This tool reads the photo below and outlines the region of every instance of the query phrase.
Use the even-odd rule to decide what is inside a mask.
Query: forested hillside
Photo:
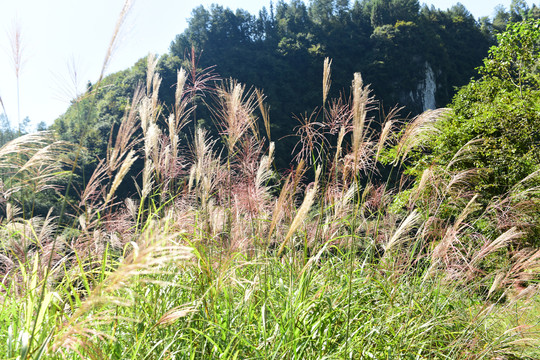
[[[484,18],[477,21],[460,3],[445,11],[420,5],[418,0],[368,0],[351,2],[346,0],[313,0],[309,6],[298,0],[280,1],[254,15],[242,10],[233,10],[217,5],[206,8],[201,6],[194,9],[187,29],[172,41],[169,53],[161,56],[158,69],[162,79],[159,96],[164,105],[163,119],[172,106],[177,70],[181,67],[188,69],[193,78],[197,72],[205,69],[212,74],[200,74],[205,80],[234,78],[245,84],[262,89],[270,110],[272,140],[276,140],[279,151],[278,163],[284,167],[290,159],[285,155],[291,152],[296,140],[289,137],[299,123],[297,119],[321,104],[320,75],[324,58],[328,57],[334,61],[330,97],[349,92],[351,73],[360,72],[379,101],[381,114],[388,113],[390,108],[404,106],[401,115],[408,118],[428,108],[445,106],[451,100],[456,88],[466,84],[476,73],[475,68],[480,66],[489,46],[495,43],[495,34],[503,30],[508,22],[539,15],[536,6],[529,8],[520,1],[515,1],[509,13],[500,8],[493,19]],[[132,68],[109,76],[98,88],[93,107],[84,97],[74,100],[74,105],[52,126],[67,140],[81,141],[81,134],[85,134],[83,141],[91,153],[103,157],[110,127],[119,121],[137,83],[143,80],[146,60],[142,60]],[[213,127],[212,116],[201,103],[197,110],[197,122]],[[96,112],[89,120],[81,114],[88,106]],[[88,94],[95,88],[89,83]]]
[[[188,29],[171,43],[171,52],[160,57],[150,54],[130,68],[89,85],[50,130],[26,134],[23,126],[15,130],[0,121],[0,218],[0,359],[33,359],[474,359],[527,360],[540,358],[540,23],[537,7],[515,0],[509,13],[498,7],[495,18],[477,21],[459,4],[446,12],[424,7],[412,0],[312,1],[308,7],[296,1],[280,2],[256,16],[215,6],[195,9]]]
[[[319,85],[320,68],[324,58],[329,57],[334,60],[333,96],[350,86],[350,74],[360,71],[388,107],[398,104],[407,105],[415,114],[426,108],[445,104],[451,99],[453,87],[465,84],[474,73],[474,68],[479,65],[491,42],[490,34],[483,32],[471,14],[460,4],[445,12],[420,6],[417,0],[401,1],[362,1],[349,5],[349,1],[313,1],[309,7],[301,1],[279,2],[268,11],[264,8],[257,16],[216,6],[207,9],[200,7],[194,10],[188,29],[171,44],[171,56],[182,58],[191,46],[203,51],[201,62],[203,66],[216,65],[216,72],[225,77],[233,76],[243,82],[264,88],[279,124],[293,112],[299,113],[320,103],[320,96],[315,90]]]

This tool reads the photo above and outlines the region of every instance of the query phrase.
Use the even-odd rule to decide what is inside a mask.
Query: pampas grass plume
[[[304,200],[290,226],[289,230],[278,251],[278,257],[283,252],[286,245],[292,236],[304,221],[315,199],[315,196],[318,190],[318,186],[319,178],[321,171],[321,167],[318,167],[316,171],[315,180],[313,185],[306,193]]]
[[[115,177],[110,190],[106,198],[106,202],[109,202],[114,195],[115,192],[137,158],[135,155],[135,151],[131,150],[128,154],[126,158],[123,162],[118,172]]]
[[[332,61],[330,58],[326,57],[324,61],[323,70],[323,106],[326,102],[326,100],[330,89],[331,83],[331,67]]]

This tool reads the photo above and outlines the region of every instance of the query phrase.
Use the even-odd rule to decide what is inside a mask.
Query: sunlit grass
[[[496,222],[487,211],[478,215],[477,196],[466,191],[467,173],[427,171],[416,186],[406,191],[392,179],[409,153],[434,131],[433,125],[447,110],[428,111],[401,127],[397,109],[379,123],[382,133],[375,132],[371,92],[356,73],[349,99],[328,99],[332,61],[325,60],[321,110],[301,119],[294,162],[289,173],[281,175],[272,165],[276,146],[258,133],[257,104],[268,129],[262,93],[234,82],[214,84],[212,76],[193,69],[179,70],[175,104],[168,115],[158,100],[160,80],[156,57],[148,56],[147,84],[138,88],[115,137],[110,138],[106,159],[100,159],[75,200],[64,196],[60,217],[39,218],[24,212],[29,191],[32,195],[46,189],[65,190],[65,177],[73,174],[81,147],[43,140],[44,134],[21,137],[0,148],[0,164],[10,171],[9,181],[0,182],[2,217],[0,225],[0,274],[2,278],[0,324],[0,358],[13,359],[495,359],[537,358],[539,301],[536,284],[540,252],[533,249],[510,249],[523,232],[513,227],[499,234],[477,232],[471,224]],[[213,111],[220,139],[198,126],[189,141],[179,136],[190,119],[195,117],[195,99],[203,89],[216,98]],[[128,174],[139,158],[143,171],[135,175],[137,196],[118,198],[119,185],[133,180]],[[382,180],[379,171],[393,153],[391,175]],[[440,215],[447,207],[458,210],[451,221]]]

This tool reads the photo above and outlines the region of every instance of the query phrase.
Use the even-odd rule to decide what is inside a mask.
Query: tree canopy
[[[174,105],[174,86],[177,80],[177,71],[182,67],[196,73],[209,68],[222,79],[233,78],[244,84],[262,89],[270,110],[272,140],[276,142],[278,168],[287,168],[296,139],[290,137],[298,123],[295,118],[321,107],[321,83],[322,65],[326,57],[333,58],[331,97],[338,97],[349,92],[352,73],[360,72],[380,102],[382,115],[395,105],[404,106],[403,116],[414,115],[424,110],[426,92],[430,91],[435,106],[444,106],[451,100],[456,88],[466,84],[476,75],[475,68],[481,65],[490,45],[495,43],[496,26],[489,19],[479,22],[460,4],[445,11],[421,5],[418,0],[401,0],[381,1],[313,0],[307,5],[301,0],[280,0],[254,15],[242,10],[233,10],[217,5],[195,7],[186,30],[171,42],[169,53],[162,55],[157,68],[162,79],[159,94],[164,120]],[[111,128],[120,121],[138,84],[144,77],[146,60],[142,59],[131,68],[106,77],[101,84],[89,84],[87,93],[74,100],[69,110],[54,123],[53,127],[63,139],[82,144],[86,150],[84,160],[89,174],[97,159],[104,159]],[[201,99],[194,115],[196,123],[212,128],[212,113],[205,109],[205,99]]]
[[[477,190],[488,197],[505,194],[522,179],[540,168],[540,74],[537,69],[540,58],[540,20],[529,20],[509,26],[508,30],[498,36],[499,45],[491,48],[483,66],[479,69],[480,79],[472,81],[457,93],[451,105],[453,113],[438,124],[439,134],[433,139],[429,149],[430,153],[424,160],[445,166],[451,163],[453,168],[460,170],[475,168],[481,173],[475,184]],[[455,161],[457,151],[470,152],[470,156],[460,157],[460,161]],[[475,150],[466,150],[469,145]]]

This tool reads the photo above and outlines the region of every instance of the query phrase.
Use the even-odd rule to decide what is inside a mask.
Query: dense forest
[[[409,118],[427,109],[447,106],[455,93],[455,89],[468,83],[487,54],[488,48],[495,43],[495,35],[504,30],[509,21],[539,17],[540,12],[534,4],[530,9],[524,1],[514,1],[508,12],[498,7],[495,17],[476,20],[466,8],[459,3],[446,11],[419,5],[418,0],[362,1],[313,0],[308,7],[303,1],[295,0],[290,2],[280,1],[261,10],[257,16],[242,10],[232,10],[215,4],[208,9],[201,6],[194,9],[187,29],[172,41],[169,53],[161,56],[158,68],[162,80],[159,96],[164,105],[163,118],[172,107],[177,70],[181,67],[198,71],[206,69],[211,72],[203,76],[224,79],[233,78],[248,86],[255,86],[265,94],[271,120],[271,136],[279,150],[278,163],[284,168],[290,159],[286,154],[290,153],[296,140],[289,137],[300,122],[294,118],[308,116],[321,103],[320,88],[320,74],[324,58],[329,57],[333,62],[331,97],[349,92],[351,73],[360,72],[379,101],[381,117],[398,105],[404,118]],[[96,115],[82,128],[80,110],[90,105],[89,100],[77,99],[67,113],[56,121],[53,128],[67,140],[79,140],[84,131],[86,146],[92,154],[103,156],[111,124],[118,124],[138,83],[144,79],[146,59],[128,69],[105,78],[94,99]],[[200,105],[197,116],[199,123],[213,127],[212,115]],[[89,94],[94,87],[88,83]]]
[[[49,129],[27,134],[24,121],[18,129],[12,129],[4,116],[0,120],[0,354],[5,359],[379,359],[473,359],[528,360],[540,357],[540,9],[521,0],[513,0],[509,11],[497,6],[494,18],[475,19],[460,3],[445,11],[419,5],[418,0],[311,0],[309,5],[293,0],[274,3],[256,15],[215,5],[195,8],[186,30],[172,41],[169,53],[158,56],[150,54],[131,67],[88,84],[86,90]]]

